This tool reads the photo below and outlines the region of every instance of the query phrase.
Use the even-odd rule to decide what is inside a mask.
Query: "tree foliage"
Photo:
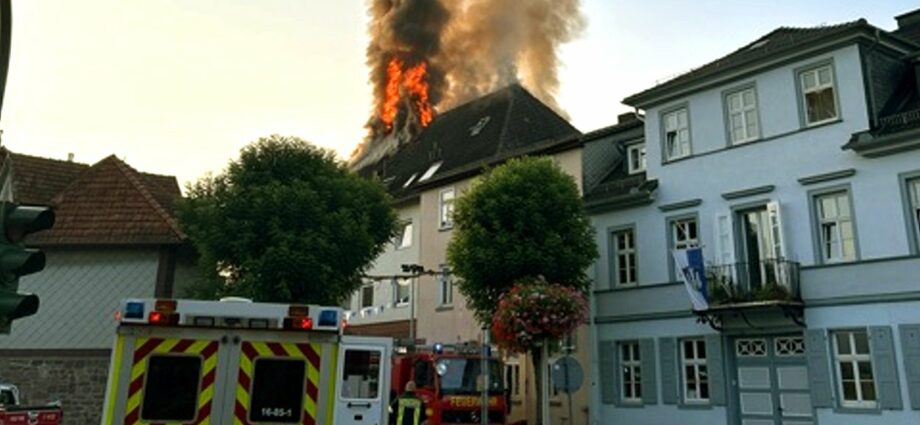
[[[395,233],[396,217],[384,188],[378,182],[364,179],[349,171],[331,152],[314,146],[298,138],[272,135],[243,148],[239,159],[232,161],[223,173],[216,176],[208,175],[188,187],[188,196],[178,206],[178,219],[199,253],[203,278],[186,296],[209,298],[227,295],[245,296],[260,301],[338,304],[359,288],[361,276]]]
[[[575,181],[556,166],[550,158],[523,158],[512,160],[492,170],[480,178],[471,189],[458,199],[454,214],[455,231],[448,248],[448,259],[454,272],[460,277],[458,287],[482,324],[490,322],[501,295],[510,290],[516,283],[541,278],[547,281],[573,287],[582,292],[587,291],[590,285],[586,270],[597,256],[592,229],[585,213]]]

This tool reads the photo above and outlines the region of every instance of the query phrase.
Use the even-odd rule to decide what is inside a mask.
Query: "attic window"
[[[418,182],[423,182],[431,178],[437,171],[441,165],[442,165],[443,161],[440,161],[430,166],[426,171],[418,180]]]
[[[480,119],[475,125],[469,128],[470,135],[474,137],[478,135],[489,122],[491,120],[491,116],[485,116]]]
[[[403,185],[403,186],[401,187],[406,188],[411,185],[414,181],[418,174],[419,173],[415,173],[410,176],[410,177]]]

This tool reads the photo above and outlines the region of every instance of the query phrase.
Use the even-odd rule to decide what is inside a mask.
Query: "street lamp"
[[[415,345],[416,335],[416,321],[415,317],[416,293],[416,282],[419,277],[424,271],[424,267],[418,264],[402,264],[401,267],[402,272],[411,274],[410,285],[410,338],[413,346]]]

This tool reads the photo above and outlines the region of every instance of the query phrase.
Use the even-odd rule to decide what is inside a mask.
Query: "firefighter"
[[[427,416],[425,411],[424,404],[421,399],[415,395],[416,385],[414,381],[410,381],[406,384],[404,393],[397,398],[397,412],[396,425],[420,425],[424,424]]]

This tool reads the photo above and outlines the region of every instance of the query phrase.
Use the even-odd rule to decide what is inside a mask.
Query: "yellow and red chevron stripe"
[[[252,425],[248,420],[248,412],[254,363],[257,357],[281,357],[305,359],[307,364],[307,376],[301,425],[316,425],[316,420],[320,373],[321,349],[320,344],[290,343],[244,341],[241,345],[240,367],[236,392],[236,402],[234,410],[234,425]]]
[[[158,338],[140,338],[136,339],[133,358],[124,425],[133,425],[143,423],[153,425],[177,425],[181,422],[155,423],[140,420],[140,405],[143,397],[142,390],[148,358],[153,355],[169,353],[178,354],[196,354],[202,357],[203,364],[198,402],[198,411],[195,419],[184,423],[192,425],[209,425],[217,359],[218,342],[205,340]]]

